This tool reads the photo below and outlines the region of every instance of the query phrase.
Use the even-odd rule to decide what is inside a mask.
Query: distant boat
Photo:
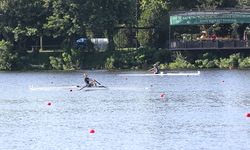
[[[119,74],[119,76],[198,76],[200,75],[200,71],[196,71],[198,72],[172,72],[164,73],[162,72],[158,74]]]

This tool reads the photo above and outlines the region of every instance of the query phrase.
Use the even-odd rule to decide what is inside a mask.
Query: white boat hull
[[[168,72],[170,73],[163,73],[163,72],[159,74],[119,74],[119,76],[199,76],[200,75],[200,71],[198,71],[194,73],[187,73],[183,72],[175,73]]]
[[[108,88],[104,86],[96,86],[92,87],[83,87],[79,88],[79,90],[86,91],[92,91],[103,90],[107,90]]]

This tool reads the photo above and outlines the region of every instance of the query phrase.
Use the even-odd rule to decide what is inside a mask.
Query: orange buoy
[[[90,134],[94,134],[95,132],[95,130],[94,129],[90,129],[89,132]]]

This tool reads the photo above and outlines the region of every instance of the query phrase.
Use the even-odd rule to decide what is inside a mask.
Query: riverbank
[[[3,68],[12,68],[10,69],[0,69],[3,70],[66,70],[97,69],[118,70],[122,69],[135,70],[145,69],[144,70],[151,68],[153,64],[158,63],[161,70],[162,69],[174,70],[177,69],[206,69],[210,68],[231,69],[243,69],[250,68],[250,53],[246,51],[238,51],[234,50],[230,51],[178,51],[180,52],[165,50],[167,49],[154,49],[138,48],[140,49],[135,49],[117,50],[111,53],[103,52],[82,52],[78,50],[73,50],[65,52],[57,53],[50,53],[46,52],[40,53],[29,53],[24,56],[16,57],[14,63],[9,67],[0,67]],[[12,64],[10,63],[3,63],[2,66]]]

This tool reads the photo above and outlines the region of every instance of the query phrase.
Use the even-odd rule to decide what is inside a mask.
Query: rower
[[[149,71],[153,72],[155,74],[159,74],[160,73],[158,64],[154,64],[153,66],[154,67],[149,70]]]
[[[84,75],[84,80],[86,84],[86,87],[90,87],[97,86],[97,83],[96,85],[97,81],[93,79],[90,79],[85,72]]]

